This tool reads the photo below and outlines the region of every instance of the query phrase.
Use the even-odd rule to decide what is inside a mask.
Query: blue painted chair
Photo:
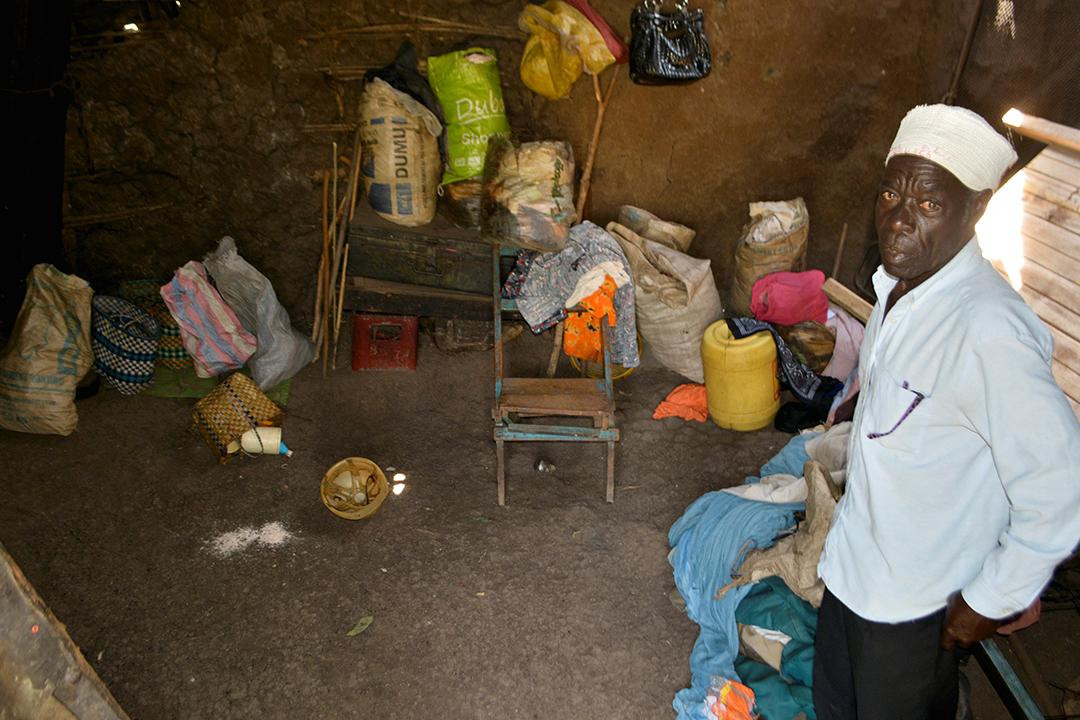
[[[558,378],[506,377],[504,371],[502,313],[517,310],[516,300],[503,298],[500,271],[500,257],[515,255],[518,249],[495,243],[493,249],[494,348],[495,398],[493,413],[497,461],[497,496],[499,506],[504,505],[506,496],[504,442],[607,442],[606,501],[614,502],[614,445],[621,437],[615,425],[615,409],[609,348],[611,329],[606,318],[602,325],[603,378]],[[523,418],[585,418],[592,421],[592,425],[522,423]],[[577,308],[569,312],[583,312]]]

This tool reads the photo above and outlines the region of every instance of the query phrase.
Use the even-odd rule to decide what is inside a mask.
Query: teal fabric
[[[792,638],[783,651],[780,674],[770,667],[740,655],[735,666],[738,676],[755,692],[758,708],[765,720],[785,720],[796,717],[801,711],[810,720],[815,720],[812,696],[813,656],[818,611],[796,595],[778,577],[768,577],[754,585],[738,606],[735,615],[737,622],[780,631]]]

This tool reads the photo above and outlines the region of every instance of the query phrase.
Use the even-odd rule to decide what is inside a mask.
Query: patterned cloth
[[[782,385],[790,389],[800,402],[812,409],[823,418],[828,414],[833,398],[843,387],[843,383],[833,378],[818,375],[797,360],[790,349],[773,326],[768,323],[745,317],[727,318],[728,326],[734,336],[739,339],[758,332],[767,331],[771,333],[777,346],[780,378]]]
[[[150,315],[129,302],[120,298],[102,295],[95,295],[92,302],[92,326],[91,337],[94,356],[94,368],[107,385],[126,395],[133,395],[146,388],[153,381],[155,360],[160,332],[158,324]]]
[[[535,334],[555,325],[565,317],[565,303],[574,293],[580,279],[598,264],[610,261],[618,261],[627,277],[631,276],[629,265],[621,248],[611,235],[591,222],[586,221],[571,228],[567,247],[558,253],[534,253],[524,250],[503,289],[504,297],[516,299],[518,309]],[[628,367],[636,367],[639,363],[633,283],[627,282],[618,287],[614,295],[614,305],[617,317],[612,339],[612,362]]]
[[[613,300],[617,289],[614,280],[607,275],[600,288],[579,303],[587,311],[570,313],[565,320],[564,351],[568,356],[579,358],[588,362],[602,362],[603,350],[601,323],[606,319],[612,325],[616,324],[617,318]]]
[[[200,377],[211,377],[242,366],[256,349],[256,338],[243,328],[235,314],[209,282],[202,263],[192,261],[177,270],[172,281],[160,288],[161,296],[180,328],[185,348],[194,359],[196,374]]]
[[[184,347],[179,328],[162,299],[159,290],[162,282],[148,279],[121,282],[118,293],[119,297],[131,303],[148,314],[157,322],[161,331],[156,357],[157,366],[180,370],[192,367],[192,360]]]

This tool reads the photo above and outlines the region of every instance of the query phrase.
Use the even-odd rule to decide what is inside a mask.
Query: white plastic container
[[[282,440],[282,429],[278,427],[259,427],[247,431],[241,437],[239,442],[235,441],[229,445],[228,450],[230,454],[243,450],[248,453],[278,455],[291,457],[293,453]]]

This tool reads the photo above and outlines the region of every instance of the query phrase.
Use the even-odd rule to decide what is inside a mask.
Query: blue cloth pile
[[[748,476],[744,483],[758,483],[761,478],[779,474],[786,474],[801,477],[803,473],[803,468],[809,456],[805,449],[806,442],[820,434],[820,433],[808,433],[792,437],[786,445],[772,458],[761,467],[758,476]]]
[[[794,513],[805,508],[805,503],[776,504],[747,500],[723,491],[714,491],[705,494],[690,505],[669,531],[670,559],[676,586],[685,602],[687,615],[702,628],[690,656],[691,685],[677,693],[673,703],[679,720],[708,720],[705,698],[712,677],[738,678],[735,662],[739,645],[736,612],[740,604],[758,585],[744,586],[730,590],[719,601],[715,597],[717,590],[726,585],[751,549],[771,547],[778,535],[795,525]],[[801,476],[803,466],[809,458],[804,445],[811,435],[795,436],[773,459],[761,467],[761,476],[783,473]],[[759,701],[759,708],[766,717],[773,717]],[[758,478],[750,477],[747,482],[756,482]]]

